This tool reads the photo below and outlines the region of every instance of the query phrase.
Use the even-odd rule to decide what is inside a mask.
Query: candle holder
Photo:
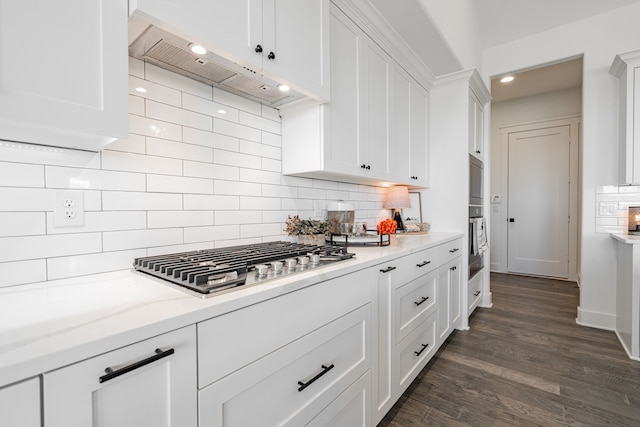
[[[640,207],[629,206],[628,211],[628,234],[633,235],[640,235]]]

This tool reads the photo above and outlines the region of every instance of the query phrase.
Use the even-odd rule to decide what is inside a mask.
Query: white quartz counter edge
[[[393,237],[391,246],[382,247],[350,247],[348,251],[356,253],[356,258],[320,269],[254,285],[205,299],[198,298],[166,285],[157,279],[129,270],[33,284],[0,289],[0,387],[173,330],[180,328],[323,281],[353,272],[462,237],[461,233],[430,233],[425,235],[403,236]]]
[[[615,233],[611,233],[611,237],[615,239],[624,243],[631,244],[640,244],[640,235],[632,235]]]

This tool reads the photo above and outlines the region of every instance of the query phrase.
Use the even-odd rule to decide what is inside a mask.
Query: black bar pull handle
[[[380,269],[380,272],[385,273],[395,270],[398,267],[392,266],[390,266],[385,269]]]
[[[456,248],[454,248],[448,251],[451,253],[453,253],[458,251],[460,249]]]
[[[175,351],[172,347],[166,350],[162,350],[158,348],[153,356],[147,358],[116,370],[113,370],[110,366],[105,369],[106,374],[100,377],[98,382],[103,383],[117,377],[137,369],[161,359],[171,355],[175,353]]]
[[[478,296],[480,293],[480,291],[476,291],[475,293],[474,291],[474,296]]]
[[[415,305],[418,306],[420,305],[429,299],[428,295],[427,297],[421,297],[423,298],[419,301],[414,302]]]
[[[415,356],[420,356],[425,349],[430,345],[428,344],[422,344],[422,346],[421,350],[417,351],[415,351],[413,352],[417,355]]]
[[[330,366],[321,365],[322,369],[323,370],[312,378],[312,379],[305,383],[301,381],[297,381],[299,386],[298,391],[300,392],[302,391],[313,383],[328,372],[329,371],[334,368],[334,364],[328,365]]]
[[[424,262],[417,264],[415,265],[420,268],[425,266],[431,263],[431,261],[424,261]]]

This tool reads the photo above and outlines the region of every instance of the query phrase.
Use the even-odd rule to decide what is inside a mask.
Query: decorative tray
[[[330,243],[339,246],[386,246],[390,245],[390,234],[384,234],[378,235],[377,232],[368,232],[363,235],[335,234],[331,234]]]

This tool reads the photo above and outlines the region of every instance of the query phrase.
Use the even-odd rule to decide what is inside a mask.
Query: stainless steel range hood
[[[190,41],[184,39],[146,22],[134,19],[129,24],[129,35],[130,39],[129,52],[130,56],[187,77],[275,108],[306,97],[292,89],[287,92],[280,91],[277,87],[278,83],[264,76],[258,70],[253,70],[228,60],[211,52],[201,55],[193,53],[189,47]]]

